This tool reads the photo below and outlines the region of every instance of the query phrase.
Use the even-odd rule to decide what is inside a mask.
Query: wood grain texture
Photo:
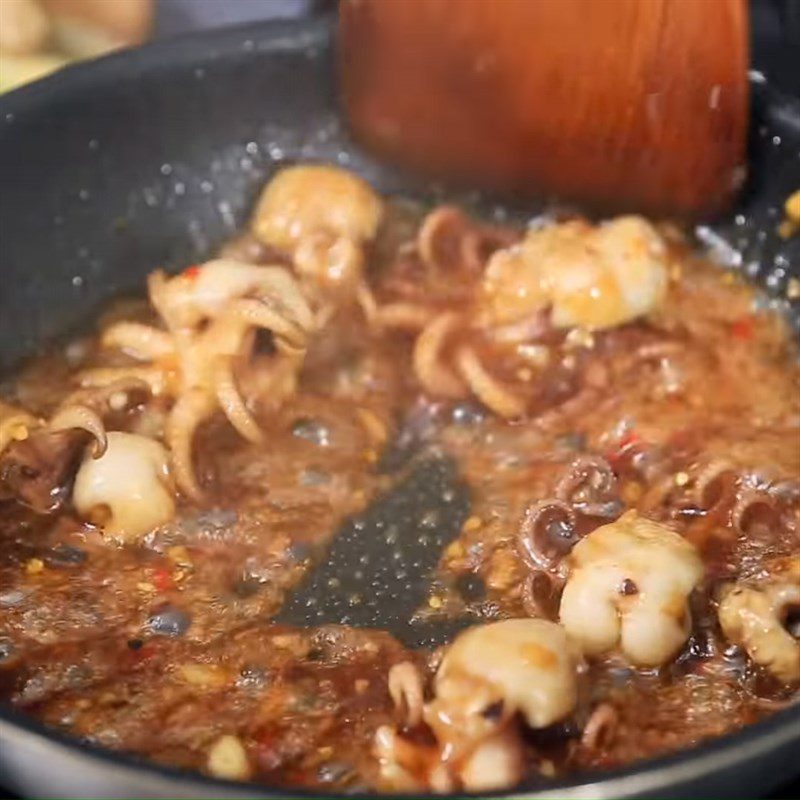
[[[748,111],[747,9],[743,0],[342,0],[340,7],[340,63],[344,103],[355,133],[363,142],[385,156],[411,166],[520,194],[552,193],[600,205],[691,215],[720,211],[729,204],[743,177]]]

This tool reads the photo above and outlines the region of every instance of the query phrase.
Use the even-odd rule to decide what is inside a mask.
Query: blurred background
[[[0,0],[0,91],[7,91],[74,61],[98,56],[117,48],[209,27],[334,12],[337,0]],[[752,38],[752,59],[754,66],[767,74],[778,87],[800,96],[800,67],[795,70],[778,69],[776,65],[800,61],[800,0],[751,0]],[[404,2],[413,0],[386,0],[390,2]]]

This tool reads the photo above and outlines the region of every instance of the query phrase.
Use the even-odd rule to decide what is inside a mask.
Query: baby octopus
[[[434,317],[420,333],[414,351],[414,369],[424,388],[433,395],[458,398],[470,392],[496,413],[508,419],[523,415],[527,406],[523,396],[493,375],[483,351],[488,347],[501,358],[514,353],[525,363],[528,351],[547,329],[581,328],[594,331],[618,326],[656,311],[665,296],[668,275],[666,246],[655,229],[641,217],[623,217],[598,225],[576,220],[543,228],[530,229],[521,242],[496,251],[488,261],[470,311],[448,310]]]
[[[522,747],[516,720],[517,714],[530,728],[543,728],[568,716],[575,707],[577,696],[577,672],[581,657],[561,626],[544,620],[516,619],[476,626],[459,635],[447,650],[433,681],[433,699],[420,707],[421,686],[408,675],[408,663],[396,666],[404,672],[389,677],[409,725],[421,718],[433,734],[436,744],[432,747],[414,744],[389,727],[380,728],[376,735],[376,748],[387,790],[486,791],[515,785],[522,777]]]
[[[266,245],[291,256],[295,269],[309,296],[317,297],[322,302],[356,296],[367,297],[369,293],[364,280],[365,255],[363,247],[375,237],[383,214],[382,201],[368,184],[355,175],[334,167],[318,165],[289,167],[283,170],[268,184],[261,196],[251,221],[251,228],[256,238]]]
[[[102,391],[89,397],[80,392],[68,396],[47,421],[26,410],[0,401],[0,499],[11,498],[41,513],[49,513],[58,509],[66,496],[66,491],[86,442],[92,440],[91,457],[100,458],[107,448],[107,437],[103,417],[108,410],[109,393]],[[127,394],[123,391],[118,398],[123,404],[127,402]]]
[[[168,454],[161,444],[147,437],[136,434],[113,431],[107,434],[107,449],[98,459],[85,456],[77,473],[73,489],[73,503],[80,516],[102,526],[105,535],[123,541],[135,539],[172,518],[175,508],[168,466]]]
[[[568,558],[570,572],[562,596],[560,610],[561,624],[587,655],[598,655],[618,647],[630,662],[637,666],[654,667],[664,664],[676,654],[688,638],[691,622],[688,599],[704,574],[703,564],[694,547],[678,534],[662,524],[644,518],[630,510],[616,521],[598,528],[577,543]]]
[[[800,557],[792,556],[773,564],[768,577],[751,583],[743,582],[724,587],[719,606],[719,619],[722,630],[728,640],[743,647],[754,662],[765,668],[779,681],[786,684],[800,683],[800,642],[785,626],[787,616],[793,610],[800,609]]]
[[[106,447],[105,429],[100,416],[92,409],[84,405],[73,404],[62,406],[49,421],[44,421],[24,409],[0,401],[0,456],[15,442],[26,441],[32,433],[45,431],[49,433],[55,433],[75,429],[85,430],[95,439],[95,455],[100,456]]]
[[[89,370],[81,374],[82,385],[92,387],[104,386],[125,378],[136,378],[145,382],[154,396],[165,396],[173,401],[165,426],[164,438],[171,454],[171,470],[178,487],[187,495],[196,499],[202,495],[192,464],[192,444],[195,430],[219,408],[245,440],[260,442],[263,435],[249,408],[255,401],[276,405],[295,390],[296,377],[303,360],[307,339],[313,325],[312,314],[294,278],[284,268],[251,265],[229,260],[214,260],[170,278],[160,271],[151,274],[148,281],[149,298],[166,328],[162,329],[125,321],[107,327],[102,336],[103,346],[120,349],[136,360],[151,363]],[[264,357],[256,353],[256,331],[262,329],[272,333],[275,353]]]

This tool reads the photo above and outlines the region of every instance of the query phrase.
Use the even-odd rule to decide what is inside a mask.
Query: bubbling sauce
[[[95,333],[39,356],[8,381],[0,412],[0,695],[6,703],[84,741],[224,778],[319,790],[481,792],[619,765],[685,748],[742,727],[797,701],[800,682],[800,374],[797,349],[782,318],[763,307],[754,288],[708,262],[671,230],[632,216],[595,224],[577,218],[524,228],[486,223],[450,206],[418,211],[379,197],[361,180],[336,168],[297,166],[280,172],[267,188],[249,227],[213,260],[173,275],[151,274],[146,301],[121,304],[99,320]],[[469,513],[430,575],[415,575],[429,587],[415,617],[465,619],[471,627],[437,650],[411,649],[386,632],[335,625],[298,629],[272,620],[301,581],[323,562],[341,527],[385,498],[414,466],[385,467],[401,448],[447,456],[470,493]]]

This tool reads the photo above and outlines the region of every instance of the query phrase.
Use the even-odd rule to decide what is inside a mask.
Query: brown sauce
[[[40,515],[10,500],[0,501],[0,684],[3,701],[81,739],[171,765],[210,772],[209,751],[222,736],[236,736],[248,764],[239,777],[287,786],[353,790],[383,787],[372,745],[377,727],[399,723],[386,683],[390,666],[409,659],[430,676],[437,654],[410,651],[386,633],[332,626],[300,631],[270,622],[291,590],[321,559],[340,525],[388,490],[396,478],[377,469],[381,454],[409,428],[450,455],[471,492],[471,510],[458,538],[446,547],[432,581],[425,614],[471,616],[476,622],[528,615],[534,597],[542,614],[556,619],[558,583],[550,600],[528,584],[530,568],[518,550],[521,519],[532,502],[564,495],[576,513],[578,536],[614,520],[627,508],[670,525],[698,549],[706,572],[693,597],[691,634],[677,657],[658,669],[635,668],[615,653],[590,661],[573,714],[555,726],[525,735],[526,775],[547,780],[577,769],[614,766],[680,749],[742,727],[797,698],[797,686],[782,685],[725,638],[716,619],[717,591],[722,582],[762,577],[776,560],[800,553],[800,376],[796,348],[779,316],[760,307],[755,290],[679,245],[671,245],[669,285],[659,312],[618,327],[579,335],[551,328],[536,339],[547,355],[521,369],[519,359],[465,328],[449,346],[444,358],[472,339],[500,381],[525,398],[524,418],[507,420],[487,410],[474,396],[448,399],[423,392],[412,368],[413,331],[375,328],[354,308],[334,314],[311,342],[296,390],[277,410],[258,412],[264,443],[249,444],[217,413],[197,432],[194,459],[203,499],[179,499],[174,518],[130,545],[110,543],[67,502],[54,514]],[[501,245],[495,230],[476,268],[459,260],[438,272],[426,267],[407,240],[397,248],[391,215],[373,252],[380,267],[367,277],[379,304],[405,303],[437,310],[464,309],[489,253]],[[127,362],[125,357],[102,349],[94,336],[39,357],[13,380],[10,399],[46,417],[69,391],[78,370]],[[602,460],[613,472],[613,485],[603,488],[567,474],[584,457]],[[112,417],[116,430],[145,430],[159,405],[143,403]],[[603,703],[610,707],[614,730],[593,738],[583,731],[591,712]],[[701,497],[695,490],[702,471],[724,461],[719,480]],[[500,239],[514,242],[522,232],[505,229]],[[771,492],[769,503],[758,506],[758,492]]]

